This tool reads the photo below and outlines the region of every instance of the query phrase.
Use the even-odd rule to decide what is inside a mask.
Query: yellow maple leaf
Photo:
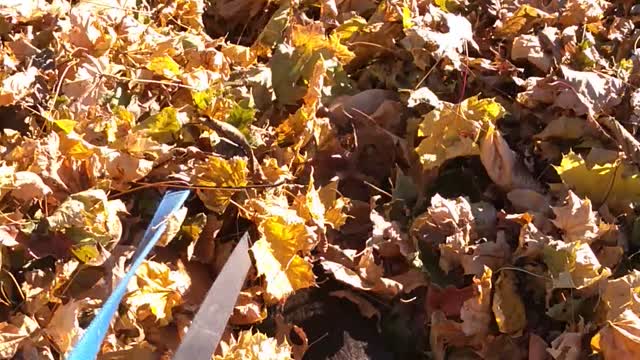
[[[182,297],[189,287],[191,282],[190,278],[183,269],[173,271],[165,264],[152,261],[147,261],[140,266],[136,274],[135,281],[130,282],[128,288],[129,292],[125,302],[128,306],[133,320],[141,321],[153,315],[160,326],[166,326],[172,319],[172,308],[184,302]]]
[[[324,222],[332,227],[332,228],[337,230],[346,223],[348,216],[346,212],[351,205],[351,199],[342,196],[338,197],[338,180],[329,183],[318,190],[318,195],[325,209]]]
[[[328,59],[335,57],[342,63],[348,62],[355,57],[355,54],[349,50],[346,46],[340,43],[340,37],[334,34],[327,37],[322,27],[312,26],[294,25],[292,31],[293,45],[302,52],[303,57],[310,57],[322,52],[323,58]]]
[[[626,210],[630,203],[640,201],[640,174],[633,170],[633,166],[623,161],[589,167],[585,161],[580,155],[571,152],[568,154],[564,155],[560,165],[554,167],[560,176],[563,182],[573,189],[579,196],[589,198],[594,205],[599,206],[599,204],[605,203],[612,209],[620,211]]]
[[[291,353],[292,349],[288,342],[284,341],[280,343],[274,338],[267,337],[265,334],[258,332],[254,333],[250,330],[240,331],[237,337],[232,337],[229,342],[222,341],[220,345],[222,355],[215,355],[214,360],[261,360],[265,359],[272,360],[287,360],[292,359]]]
[[[313,174],[312,174],[305,194],[301,194],[295,198],[293,206],[301,217],[307,221],[310,221],[323,227],[324,225],[325,206],[319,195],[319,191],[315,189],[313,179]]]
[[[505,109],[493,99],[480,99],[476,96],[465,100],[459,104],[455,104],[443,102],[443,108],[433,110],[423,117],[418,129],[418,137],[424,137],[416,149],[424,169],[432,169],[438,167],[447,160],[462,156],[479,155],[479,140],[482,129],[486,130],[488,125],[492,125],[505,114]]]
[[[248,171],[247,166],[247,162],[244,158],[236,157],[228,160],[218,157],[210,156],[206,161],[195,166],[195,172],[192,181],[196,186],[240,187],[248,185],[247,177]],[[198,189],[197,194],[207,208],[219,213],[223,212],[229,203],[232,196],[238,190],[228,189]]]
[[[147,69],[153,72],[158,75],[163,76],[170,79],[174,79],[182,74],[182,70],[180,66],[174,59],[169,56],[165,55],[152,58],[147,65]]]
[[[265,297],[268,302],[276,302],[286,298],[290,294],[297,290],[315,285],[315,278],[312,271],[312,267],[310,263],[298,255],[294,254],[290,256],[284,261],[279,261],[278,258],[283,258],[282,254],[278,254],[267,240],[263,238],[254,243],[251,249],[255,259],[258,275],[264,275],[266,280],[266,290]]]
[[[309,253],[317,243],[316,227],[306,225],[306,220],[297,214],[295,209],[290,208],[284,196],[278,196],[266,201],[253,200],[248,202],[248,207],[257,210],[259,223],[258,228],[263,237],[255,242],[251,249],[256,261],[256,267],[259,275],[265,275],[266,285],[265,299],[269,302],[273,302],[282,300],[295,291],[315,284],[315,278],[312,271],[312,266],[303,256]]]

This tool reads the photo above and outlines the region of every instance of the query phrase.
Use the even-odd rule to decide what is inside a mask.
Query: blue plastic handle
[[[167,225],[166,220],[173,213],[179,210],[189,195],[189,190],[181,190],[177,191],[168,191],[163,198],[153,217],[151,222],[146,230],[138,248],[134,256],[134,260],[129,270],[110,296],[104,304],[102,308],[85,331],[82,337],[66,359],[71,360],[84,360],[95,359],[100,351],[101,345],[109,327],[111,320],[116,312],[121,301],[126,291],[129,282],[135,274],[138,268],[148,255],[165,230]]]

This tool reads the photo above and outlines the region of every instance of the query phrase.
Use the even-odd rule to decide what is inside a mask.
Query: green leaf
[[[255,109],[251,108],[245,108],[238,104],[236,104],[229,113],[226,122],[234,126],[248,139],[250,138],[250,126],[254,119],[255,113]]]
[[[203,111],[209,108],[214,102],[214,101],[219,94],[218,90],[212,89],[208,89],[203,91],[192,91],[192,98],[196,106],[199,110]]]
[[[178,112],[178,110],[172,107],[168,107],[163,109],[155,115],[145,120],[140,126],[150,137],[159,142],[168,143],[174,140],[181,129],[183,124],[187,121],[185,113]]]

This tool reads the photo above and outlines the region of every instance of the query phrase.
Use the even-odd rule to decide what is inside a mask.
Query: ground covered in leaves
[[[250,232],[252,266],[215,359],[300,359],[328,346],[315,325],[340,319],[349,310],[326,312],[309,325],[284,311],[298,295],[324,289],[326,297],[351,306],[370,332],[384,340],[361,339],[368,354],[353,358],[380,358],[371,345],[385,343],[387,358],[420,359],[640,359],[640,229],[640,143],[635,139],[640,122],[640,6],[633,1],[573,0],[185,0],[1,0],[0,5],[0,127],[0,359],[60,359],[68,353],[124,273],[129,260],[164,191],[170,188],[194,189],[184,208],[173,216],[159,244],[132,281],[101,350],[103,359],[170,359],[203,298],[243,231]]]

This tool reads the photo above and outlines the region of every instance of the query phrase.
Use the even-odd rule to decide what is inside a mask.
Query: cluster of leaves
[[[634,256],[640,248],[640,143],[636,138],[640,117],[640,53],[638,49],[640,10],[634,1],[576,0],[351,0],[151,0],[133,1],[3,0],[0,9],[0,122],[2,129],[0,140],[0,358],[60,358],[70,351],[124,272],[163,191],[170,187],[193,188],[195,195],[171,219],[152,257],[138,270],[101,350],[105,358],[168,356],[176,349],[208,289],[243,231],[251,233],[252,266],[215,359],[301,359],[312,340],[306,338],[304,330],[271,313],[298,291],[315,286],[320,271],[344,286],[331,294],[356,304],[363,316],[414,340],[412,354],[424,353],[435,359],[456,358],[581,359],[591,354],[606,359],[640,359],[640,276]],[[276,318],[276,332],[268,335],[253,329],[270,316]],[[390,321],[390,313],[413,321]]]

